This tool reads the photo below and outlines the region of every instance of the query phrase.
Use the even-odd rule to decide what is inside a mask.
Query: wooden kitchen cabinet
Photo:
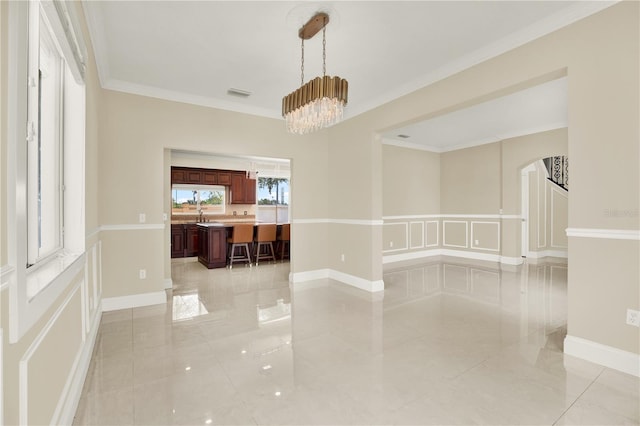
[[[226,266],[226,228],[221,226],[198,226],[199,241],[198,256],[198,261],[210,269],[224,267]]]
[[[247,178],[245,172],[240,173],[233,173],[231,176],[231,187],[230,204],[256,204],[256,180]]]
[[[232,186],[232,175],[237,174],[243,174],[239,172],[235,173],[228,170],[206,169],[183,167],[171,167],[171,184],[192,184],[213,185]]]
[[[196,224],[171,224],[171,258],[193,257],[198,255],[198,228]]]
[[[245,184],[245,204],[255,204],[256,202],[256,179],[246,179]]]
[[[231,184],[231,172],[218,171],[217,174],[218,185],[230,186]]]
[[[202,171],[202,182],[200,183],[207,185],[217,185],[219,184],[218,173],[219,172],[213,171]]]
[[[185,241],[185,237],[184,226],[181,224],[171,224],[171,258],[179,258],[184,257]]]
[[[181,184],[186,182],[186,170],[172,167],[171,170],[171,184],[176,183]]]
[[[195,224],[189,224],[185,226],[185,238],[186,244],[184,257],[192,257],[198,255],[198,240],[199,236],[198,231],[198,226]]]
[[[185,168],[177,167],[171,167],[171,184],[202,184],[202,169]]]

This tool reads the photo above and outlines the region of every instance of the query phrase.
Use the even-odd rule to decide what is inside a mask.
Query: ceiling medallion
[[[343,110],[348,100],[348,81],[337,76],[333,77],[326,75],[326,26],[329,22],[329,15],[320,11],[310,19],[299,31],[298,35],[301,39],[301,86],[293,92],[285,96],[282,101],[282,114],[285,119],[287,131],[298,134],[305,134],[331,126],[341,121],[343,117]],[[323,34],[323,75],[304,84],[304,41],[311,38],[321,30]]]

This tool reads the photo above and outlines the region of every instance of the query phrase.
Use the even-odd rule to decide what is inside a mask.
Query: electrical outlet
[[[389,247],[392,248],[393,248],[393,241],[390,241],[389,243]]]
[[[627,309],[626,322],[629,325],[640,327],[640,311],[635,310],[631,309]]]
[[[341,254],[341,261],[344,262],[345,260],[345,254]]]
[[[139,279],[146,279],[146,269],[140,269],[139,272]]]
[[[146,221],[146,215],[144,213],[140,213],[139,216],[139,223],[145,223]]]
[[[474,240],[475,246],[478,246],[479,244],[479,240],[475,239],[477,240]]]

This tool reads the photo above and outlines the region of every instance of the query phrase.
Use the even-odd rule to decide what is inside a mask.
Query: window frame
[[[27,122],[27,244],[27,268],[37,268],[61,253],[64,249],[64,145],[65,97],[66,99],[65,80],[68,66],[42,5],[38,7],[32,2],[29,11],[29,44],[28,75]],[[53,75],[53,100],[50,106],[54,108],[53,115],[44,118],[51,118],[52,129],[46,132],[43,128],[43,75],[42,58],[43,43],[55,56]],[[48,232],[53,235],[53,244],[42,247],[43,222],[45,218],[43,212],[43,197],[49,201],[44,206],[49,220],[45,222]],[[43,181],[44,177],[55,179],[54,190],[43,192]],[[55,172],[44,175],[43,157]],[[53,152],[52,156],[42,155],[44,148]],[[43,134],[47,134],[48,140],[44,140]]]
[[[200,215],[200,197],[198,197],[196,210],[193,212],[178,212],[173,210],[173,190],[200,191],[218,191],[222,193],[223,197],[221,205],[221,211],[206,211],[202,210],[202,214],[205,216],[220,216],[226,214],[227,198],[227,188],[222,185],[212,185],[190,184],[172,184],[171,189],[171,197],[172,203],[171,216],[191,216],[195,214]]]
[[[84,159],[86,108],[86,88],[84,82],[84,64],[81,60],[86,57],[86,46],[79,26],[77,5],[57,0],[49,1],[30,0],[29,2],[8,2],[7,58],[7,111],[6,115],[7,143],[6,178],[7,216],[7,250],[8,264],[3,269],[3,275],[9,289],[9,314],[12,320],[9,324],[9,343],[18,342],[54,305],[57,300],[71,288],[79,286],[82,279],[81,271],[85,267],[84,172]],[[73,114],[63,119],[65,132],[63,145],[69,148],[61,150],[60,157],[64,163],[69,163],[71,167],[62,167],[59,172],[74,190],[64,191],[62,201],[70,213],[64,217],[64,247],[58,254],[43,257],[36,267],[27,268],[28,258],[27,230],[28,222],[27,202],[28,194],[27,137],[33,137],[33,127],[29,128],[27,108],[34,105],[33,100],[29,101],[30,83],[29,63],[33,64],[34,49],[29,43],[30,16],[38,16],[38,27],[40,13],[45,14],[50,22],[54,39],[62,51],[62,56],[68,65],[65,72],[64,94],[72,97],[64,106],[65,111],[68,107]]]

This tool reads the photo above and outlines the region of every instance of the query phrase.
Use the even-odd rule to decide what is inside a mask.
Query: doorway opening
[[[165,196],[165,210],[171,230],[167,232],[166,271],[168,276],[174,276],[177,268],[189,262],[193,268],[218,269],[228,265],[228,239],[232,236],[234,225],[253,225],[256,233],[260,225],[275,224],[279,231],[289,225],[291,216],[291,161],[287,159],[207,153],[167,149],[165,164],[169,177],[166,181]],[[284,235],[291,235],[288,228],[286,234],[279,234],[272,244],[275,258],[269,262],[260,262],[260,265],[278,262],[290,262],[290,236],[284,240]],[[167,288],[173,287],[172,279],[167,281]],[[254,247],[249,243],[252,253]]]
[[[569,165],[568,156],[551,156],[536,161],[528,165],[521,170],[521,207],[522,215],[521,238],[521,256],[530,259],[536,259],[548,257],[568,259],[568,253],[567,237],[565,231],[568,225]]]

